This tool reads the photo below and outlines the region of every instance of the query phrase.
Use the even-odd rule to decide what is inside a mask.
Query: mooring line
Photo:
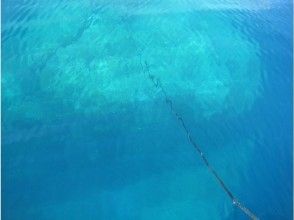
[[[174,109],[172,100],[169,97],[160,80],[154,75],[150,73],[150,68],[146,61],[144,62],[145,66],[145,69],[142,60],[142,53],[140,53],[140,63],[143,73],[150,79],[153,84],[155,88],[159,89],[163,95],[165,99],[166,104],[168,105],[172,114],[176,117],[178,121],[181,125],[187,136],[188,141],[196,150],[199,154],[202,160],[205,164],[208,169],[216,179],[222,188],[232,201],[233,204],[237,207],[251,219],[254,220],[258,220],[259,218],[251,211],[240,202],[233,194],[221,178],[216,171],[210,164],[200,147],[199,147],[191,136],[189,131],[181,115]]]

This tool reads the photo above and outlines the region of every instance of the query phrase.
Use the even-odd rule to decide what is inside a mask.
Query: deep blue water
[[[166,103],[162,94],[143,73],[140,63],[142,59],[149,65],[149,70],[159,79],[177,111],[183,118],[191,134],[217,172],[237,198],[261,219],[292,219],[293,204],[292,133],[293,43],[292,2],[271,0],[258,3],[251,1],[112,1],[68,1],[56,0],[49,2],[39,0],[25,1],[20,0],[8,1],[3,0],[2,5],[2,214],[3,220],[30,219],[235,219],[248,219],[241,211],[236,208],[206,167],[193,147],[189,143],[183,130]]]

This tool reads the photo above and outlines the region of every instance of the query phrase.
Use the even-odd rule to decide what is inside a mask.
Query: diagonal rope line
[[[232,201],[235,206],[237,207],[251,219],[254,220],[258,220],[259,218],[245,206],[235,197],[231,191],[226,185],[222,179],[218,174],[215,169],[211,166],[209,162],[199,146],[196,143],[192,137],[191,138],[190,132],[187,127],[181,115],[174,109],[172,100],[169,97],[165,89],[162,85],[161,81],[154,75],[150,73],[149,65],[148,65],[146,61],[142,64],[142,53],[140,53],[140,65],[144,74],[150,79],[153,84],[155,88],[159,89],[163,95],[165,99],[166,104],[169,106],[171,113],[175,116],[177,120],[181,125],[187,136],[187,138],[189,142],[196,150],[200,156],[205,165],[212,174],[216,179],[222,188]]]

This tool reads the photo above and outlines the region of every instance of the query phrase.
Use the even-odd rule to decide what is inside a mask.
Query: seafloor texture
[[[246,219],[243,213],[235,207],[208,170],[193,147],[189,144],[181,127],[170,111],[160,91],[143,72],[142,66],[148,65],[149,71],[158,78],[174,105],[177,112],[181,114],[193,136],[212,165],[237,197],[261,219],[291,219],[292,211],[292,8],[291,1],[266,0],[261,2],[232,0],[228,1],[156,1],[56,0],[52,1],[36,0],[5,0],[2,4],[2,214],[3,220],[50,219],[105,219],[109,220],[172,219]]]

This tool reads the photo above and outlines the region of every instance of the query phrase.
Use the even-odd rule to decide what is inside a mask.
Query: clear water
[[[187,141],[185,134],[166,104],[162,95],[142,72],[140,57],[150,66],[150,72],[159,78],[177,110],[183,117],[192,134],[212,165],[237,197],[261,219],[292,219],[292,47],[292,1],[267,0],[257,3],[251,0],[193,1],[147,1],[51,0],[3,0],[2,5],[2,215],[3,220],[50,219],[157,219],[246,219],[243,213],[235,207],[204,165],[196,151]]]

